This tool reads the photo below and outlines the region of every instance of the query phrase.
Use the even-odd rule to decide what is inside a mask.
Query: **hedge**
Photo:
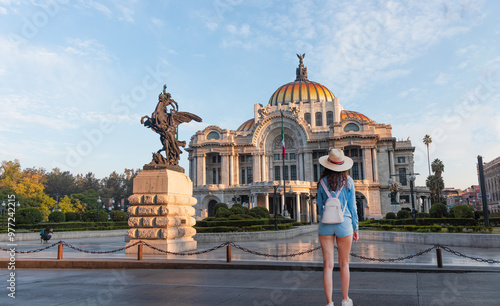
[[[35,224],[22,224],[16,225],[16,229],[25,229],[30,230],[42,228],[40,230],[48,226],[52,227],[54,230],[71,229],[79,229],[99,227],[128,227],[128,221],[119,221],[117,222],[64,222],[56,223],[50,222]]]
[[[43,219],[43,215],[41,211],[39,209],[35,208],[20,208],[15,212],[16,226],[18,225],[16,224],[35,224],[41,222]]]
[[[253,232],[257,231],[274,230],[276,225],[252,225],[250,226],[244,226],[240,228],[236,226],[226,226],[204,227],[195,227],[197,233],[210,233],[233,232]],[[287,224],[278,224],[278,230],[286,230],[292,228],[292,224],[291,223]]]
[[[380,224],[371,224],[370,227],[375,228],[379,228],[386,231],[397,230],[401,230],[411,232],[441,232],[442,228],[442,226],[438,225],[422,226],[412,225],[402,225]]]
[[[272,218],[264,218],[262,219],[255,219],[235,220],[231,220],[209,221],[205,220],[197,221],[195,227],[209,227],[232,226],[239,227],[257,225],[265,225],[274,224],[275,220]],[[293,223],[296,221],[292,219],[286,219],[278,218],[278,223],[281,224]]]
[[[63,222],[66,220],[65,213],[64,213],[60,211],[54,211],[50,213],[48,217],[49,222]]]
[[[466,218],[460,219],[456,218],[419,218],[414,221],[413,219],[398,219],[396,220],[388,219],[372,220],[371,223],[387,224],[394,225],[417,225],[421,226],[425,225],[442,224],[446,225],[463,226],[478,226],[478,221],[474,219],[470,218]]]

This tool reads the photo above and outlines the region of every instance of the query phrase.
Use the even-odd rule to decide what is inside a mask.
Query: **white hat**
[[[329,155],[326,155],[319,158],[319,163],[326,168],[336,172],[340,172],[348,170],[352,167],[354,161],[350,158],[345,156],[343,151],[339,149],[332,149],[329,153]]]

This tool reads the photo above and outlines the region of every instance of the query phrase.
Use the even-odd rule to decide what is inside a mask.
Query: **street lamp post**
[[[101,197],[100,199],[100,195],[97,200],[97,220],[96,220],[98,223],[99,219],[99,214],[100,206],[102,202]]]
[[[415,206],[414,193],[414,182],[416,178],[417,177],[413,174],[412,173],[409,177],[410,181],[410,191],[411,195],[412,213],[412,217],[415,222],[416,216]]]
[[[412,218],[415,222],[416,216],[415,204],[414,197],[414,182],[416,178],[416,175],[419,175],[419,173],[412,173],[408,174],[404,174],[409,176],[410,184],[410,188],[412,211]],[[390,184],[393,182],[392,178],[389,178],[388,181],[389,185]],[[390,176],[400,176],[400,174],[393,174]]]
[[[2,214],[3,216],[2,227],[4,227],[5,215],[6,204],[5,201],[2,201]]]
[[[279,188],[279,185],[273,185],[274,191],[274,209],[275,227],[276,232],[278,229],[277,212],[277,192]]]

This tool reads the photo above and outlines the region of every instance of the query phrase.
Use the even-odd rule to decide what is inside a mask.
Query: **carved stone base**
[[[134,178],[133,195],[129,197],[130,206],[128,212],[130,216],[128,222],[130,229],[127,234],[130,240],[127,246],[141,240],[149,244],[166,251],[181,252],[196,249],[197,245],[192,237],[197,233],[193,227],[196,222],[194,217],[195,211],[193,207],[197,201],[192,195],[192,183],[188,176],[183,173],[166,169],[160,170],[143,170]],[[165,254],[144,245],[142,254]],[[137,253],[137,246],[126,249],[127,254]]]
[[[131,245],[141,240],[157,248],[165,251],[174,252],[183,252],[195,250],[197,249],[197,242],[192,238],[185,238],[187,239],[164,240],[133,239],[131,239],[129,243],[125,246]],[[143,254],[148,255],[167,255],[166,253],[156,250],[144,245],[143,248]],[[126,249],[126,254],[137,254],[138,250],[138,246],[134,246]]]

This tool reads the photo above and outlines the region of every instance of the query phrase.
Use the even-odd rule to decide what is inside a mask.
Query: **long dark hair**
[[[331,191],[335,191],[342,186],[347,186],[348,184],[348,170],[340,172],[333,171],[329,169],[325,168],[321,175],[319,180],[317,184],[317,187],[319,190],[320,182],[324,177],[327,177],[327,186]]]

